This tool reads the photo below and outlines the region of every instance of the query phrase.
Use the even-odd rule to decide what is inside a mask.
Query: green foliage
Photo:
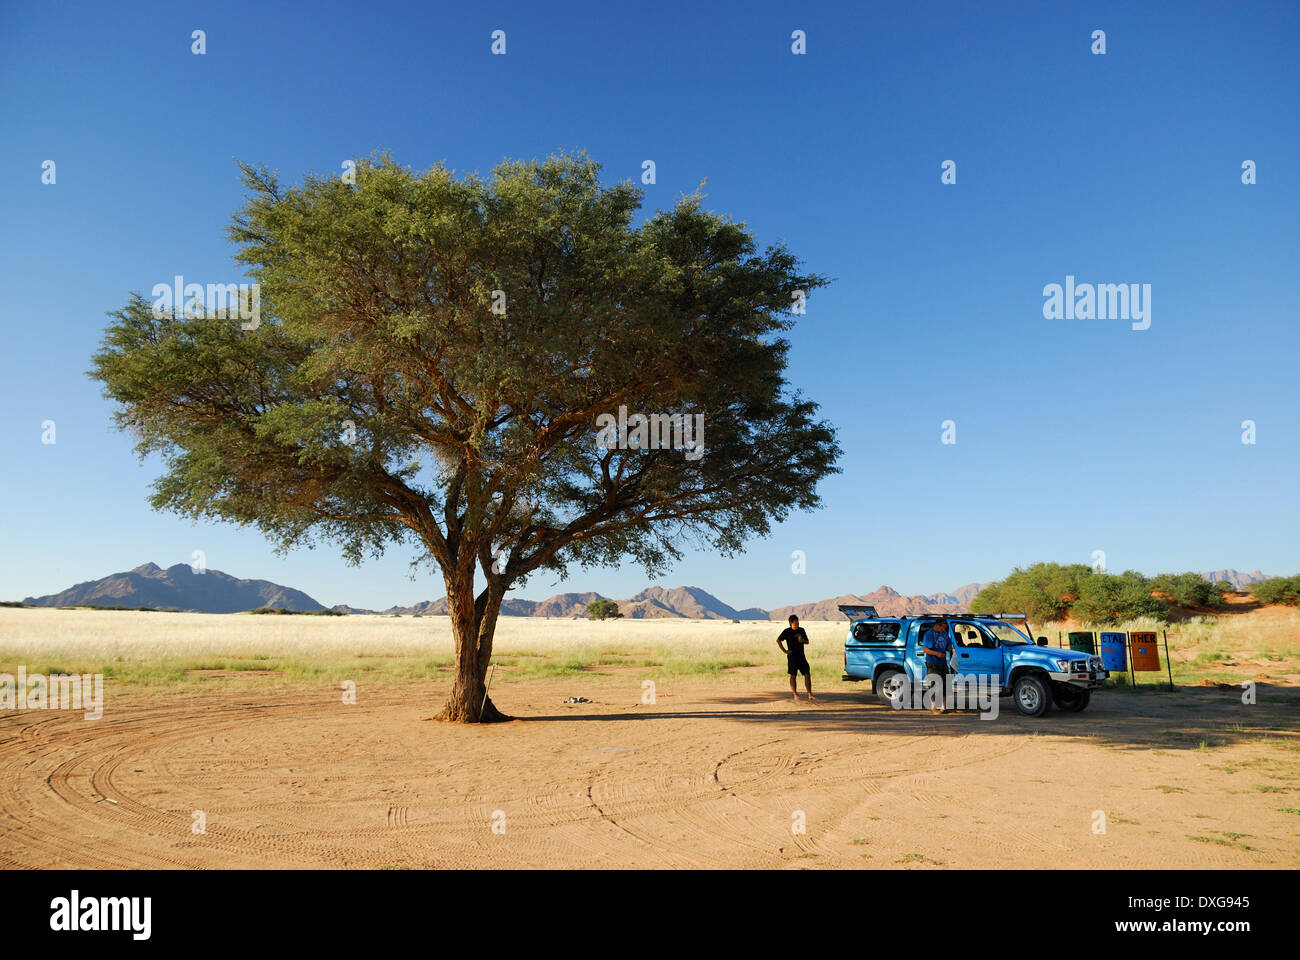
[[[1058,622],[1071,617],[1086,625],[1105,625],[1146,617],[1162,622],[1169,620],[1170,606],[1213,608],[1223,606],[1222,592],[1195,573],[1163,574],[1148,578],[1135,571],[1114,574],[1098,572],[1083,564],[1038,563],[1026,568],[1017,568],[1001,582],[983,589],[970,603],[972,613],[1025,611],[1032,622]]]
[[[623,617],[615,601],[606,599],[600,599],[590,602],[586,607],[586,612],[589,620],[601,620],[619,618]]]
[[[1150,587],[1165,594],[1176,604],[1183,607],[1223,607],[1222,593],[1216,589],[1216,585],[1206,580],[1197,573],[1188,572],[1180,574],[1160,574],[1150,580]]]
[[[1251,583],[1249,589],[1253,596],[1262,604],[1271,604],[1275,603],[1293,606],[1300,606],[1300,575],[1294,575],[1289,577],[1279,577]]]
[[[315,611],[301,611],[288,609],[266,608],[259,608],[248,611],[248,613],[258,615],[298,615],[321,616],[345,616],[345,612],[326,608]]]
[[[355,185],[316,175],[290,188],[265,169],[242,167],[249,196],[229,230],[240,260],[260,287],[261,316],[253,330],[224,317],[155,312],[139,294],[114,314],[90,371],[117,405],[116,422],[135,437],[140,455],[160,454],[165,468],[150,500],[155,508],[256,526],[282,549],[326,538],[354,563],[400,541],[415,542],[442,569],[453,611],[471,611],[475,564],[490,587],[488,608],[533,571],[633,560],[657,575],[694,539],[730,555],[796,510],[818,506],[817,482],[837,469],[834,431],[785,380],[793,294],[825,285],[780,245],[760,251],[746,226],[706,210],[694,195],[635,224],[642,192],[628,183],[604,186],[589,158],[565,155],[532,162],[505,162],[484,179],[437,166],[418,174],[382,156],[358,164]],[[691,460],[680,450],[599,449],[596,418],[628,411],[703,414],[705,455]]]
[[[1127,571],[1119,575],[1090,572],[1081,582],[1079,598],[1072,607],[1073,616],[1082,623],[1104,625],[1145,617],[1161,621],[1168,620],[1168,606],[1151,594],[1151,581],[1134,571]]]
[[[1000,583],[984,588],[970,603],[971,612],[1025,612],[1032,622],[1055,622],[1065,619],[1073,603],[1080,595],[1082,581],[1093,573],[1090,568],[1081,564],[1063,566],[1055,563],[1038,563],[1026,568],[1016,568]]]

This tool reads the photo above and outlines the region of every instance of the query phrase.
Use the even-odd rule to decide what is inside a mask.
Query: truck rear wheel
[[[1052,694],[1057,707],[1066,712],[1079,712],[1085,709],[1090,701],[1090,691],[1076,688],[1069,685],[1061,685],[1056,687]]]
[[[892,704],[894,698],[901,689],[905,679],[904,672],[894,669],[888,669],[881,672],[877,677],[875,683],[875,691],[882,701],[888,704]]]
[[[1047,681],[1033,674],[1026,674],[1017,679],[1013,687],[1013,698],[1019,711],[1026,716],[1037,717],[1044,715],[1051,707],[1051,695]]]

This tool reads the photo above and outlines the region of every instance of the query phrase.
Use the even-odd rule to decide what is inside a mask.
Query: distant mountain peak
[[[695,619],[758,620],[769,619],[766,611],[757,609],[737,610],[701,588],[694,586],[682,586],[674,588],[652,585],[624,601],[618,601],[619,608],[624,617],[634,619],[681,618]]]
[[[1232,568],[1227,568],[1218,570],[1200,573],[1202,578],[1212,583],[1224,581],[1229,582],[1235,590],[1240,591],[1251,583],[1272,579],[1271,575],[1264,574],[1258,569],[1248,573],[1240,572]]]
[[[131,570],[75,585],[57,594],[27,598],[24,602],[35,605],[60,607],[89,605],[135,607],[214,613],[237,613],[259,608],[282,609],[310,612],[323,609],[322,605],[303,592],[268,581],[238,579],[216,570],[206,570],[200,576],[186,563],[175,564],[165,570],[150,561]]]

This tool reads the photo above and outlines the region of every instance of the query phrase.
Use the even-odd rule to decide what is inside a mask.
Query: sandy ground
[[[358,704],[345,706],[332,686],[273,692],[231,690],[218,675],[196,691],[117,693],[102,720],[41,710],[0,714],[0,865],[7,867],[505,868],[1206,867],[1296,866],[1300,860],[1300,690],[1259,686],[1259,704],[1242,706],[1239,689],[1189,688],[1175,694],[1101,692],[1086,713],[1031,720],[1005,710],[999,719],[891,711],[861,685],[837,684],[816,704],[791,704],[770,678],[730,686],[694,681],[661,685],[654,705],[641,705],[638,687],[591,690],[592,704],[563,704],[573,681],[521,680],[500,688],[500,706],[524,719],[483,728],[428,721],[443,685],[414,681],[358,690]],[[206,833],[194,833],[195,810],[206,818]]]

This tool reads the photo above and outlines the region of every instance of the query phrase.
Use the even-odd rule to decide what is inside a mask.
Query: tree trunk
[[[455,722],[480,723],[505,721],[511,718],[501,713],[486,694],[486,678],[491,659],[493,637],[504,589],[492,584],[476,601],[473,592],[473,573],[471,568],[467,578],[447,578],[447,601],[455,645],[455,665],[451,691],[437,719]]]

